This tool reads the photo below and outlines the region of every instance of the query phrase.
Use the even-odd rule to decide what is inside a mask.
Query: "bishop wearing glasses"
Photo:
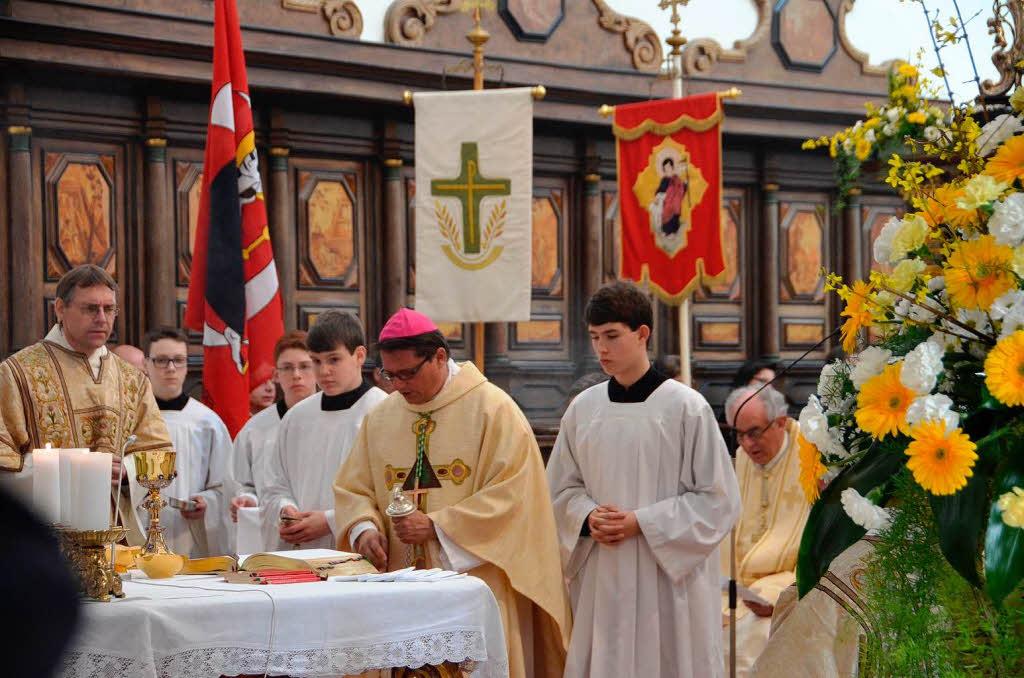
[[[0,478],[13,482],[16,487],[27,487],[32,471],[26,468],[27,453],[48,443],[57,448],[88,448],[114,454],[112,486],[118,487],[121,451],[133,434],[136,440],[124,450],[127,454],[152,449],[171,449],[171,441],[146,375],[106,349],[117,313],[117,285],[108,272],[90,263],[76,267],[63,276],[57,286],[54,307],[57,321],[44,339],[15,353],[0,364]],[[131,543],[141,544],[145,537],[125,495],[118,500]]]
[[[561,678],[570,631],[570,611],[560,564],[555,524],[542,459],[530,424],[509,395],[489,382],[471,363],[454,363],[439,328],[422,313],[403,308],[386,323],[379,336],[383,378],[396,387],[394,392],[366,416],[354,446],[337,475],[334,487],[341,550],[362,552],[380,569],[396,570],[411,565],[468,572],[488,583],[501,610],[512,677]],[[394,490],[404,490],[418,510],[393,520],[386,513]]]
[[[738,605],[736,628],[736,676],[746,676],[767,643],[774,605],[782,591],[795,582],[795,570],[801,537],[810,509],[799,483],[798,423],[787,416],[787,404],[783,394],[771,387],[758,391],[760,385],[740,387],[729,394],[725,404],[727,420],[737,433],[736,473],[742,499],[742,513],[735,526],[736,544],[736,580],[772,604],[766,605],[744,601]],[[729,549],[721,549],[722,575],[729,575]],[[723,615],[727,612],[726,596],[723,595]]]

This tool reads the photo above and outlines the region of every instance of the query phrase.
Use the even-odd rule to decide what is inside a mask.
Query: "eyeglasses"
[[[167,357],[157,357],[148,359],[158,368],[165,369],[172,365],[177,369],[181,369],[185,367],[187,363],[187,358],[181,357],[175,357],[171,358]]]
[[[428,356],[413,369],[408,369],[393,373],[383,369],[380,370],[380,374],[383,380],[387,382],[399,381],[406,382],[414,378],[423,366],[433,358],[433,356]]]
[[[115,305],[85,304],[77,304],[80,311],[94,319],[98,318],[101,310],[106,317],[113,318],[117,316],[119,312],[119,308]]]
[[[312,363],[305,363],[298,365],[294,365],[288,364],[277,367],[278,372],[286,376],[290,376],[294,374],[307,374],[312,373],[313,369]]]
[[[755,442],[760,439],[763,434],[775,423],[770,421],[767,425],[762,428],[757,428],[744,431],[737,431],[733,429],[735,433],[737,442],[746,439]]]

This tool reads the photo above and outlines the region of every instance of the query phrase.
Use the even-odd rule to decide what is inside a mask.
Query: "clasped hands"
[[[626,539],[640,534],[640,529],[634,511],[623,511],[611,505],[601,505],[589,514],[587,520],[590,531],[590,536],[599,543],[611,546],[617,545]]]
[[[324,511],[310,511],[300,512],[295,506],[287,506],[280,511],[281,518],[287,517],[293,520],[282,521],[279,531],[280,538],[287,543],[296,544],[314,541],[330,533],[331,529]]]

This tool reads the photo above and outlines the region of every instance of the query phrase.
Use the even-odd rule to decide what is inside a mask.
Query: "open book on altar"
[[[306,549],[259,553],[239,556],[239,569],[244,571],[271,570],[311,570],[323,576],[341,576],[379,573],[377,569],[363,555],[327,549]]]

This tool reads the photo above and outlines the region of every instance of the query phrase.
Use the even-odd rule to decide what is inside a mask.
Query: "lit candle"
[[[89,448],[65,448],[58,449],[60,470],[60,517],[59,522],[69,527],[72,523],[73,506],[72,501],[71,456],[88,453]]]
[[[61,517],[61,495],[59,457],[59,450],[51,448],[48,442],[45,449],[37,449],[32,451],[33,467],[33,504],[40,516],[47,522],[58,522]]]
[[[112,474],[112,453],[93,452],[88,454],[76,454],[71,457],[71,481],[72,507],[71,526],[78,530],[103,530],[109,528],[110,518],[110,486]]]

